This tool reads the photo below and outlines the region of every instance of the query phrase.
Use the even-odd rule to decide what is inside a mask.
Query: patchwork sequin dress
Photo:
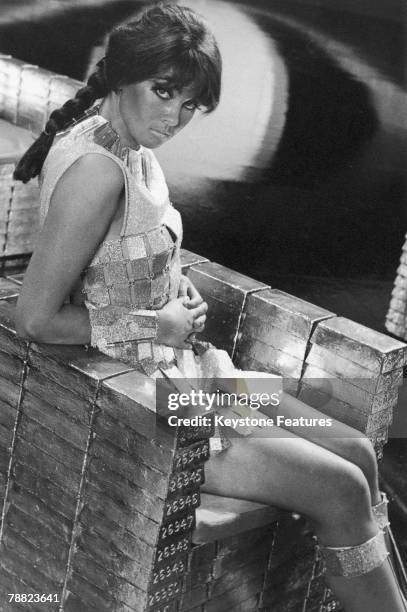
[[[181,278],[180,249],[182,234],[181,216],[169,202],[167,185],[161,169],[152,151],[143,147],[136,151],[123,146],[107,121],[98,114],[92,114],[58,137],[47,157],[41,177],[40,215],[42,223],[47,213],[52,195],[60,178],[76,161],[87,154],[94,153],[110,158],[119,166],[123,174],[125,187],[125,206],[123,223],[118,237],[101,243],[82,275],[81,284],[82,299],[89,311],[98,349],[112,357],[123,361],[151,376],[160,376],[161,370],[176,365],[180,375],[196,380],[209,381],[214,378],[227,378],[265,376],[258,373],[236,370],[228,354],[209,345],[198,351],[169,347],[145,338],[151,335],[151,310],[160,309],[170,300],[177,297]],[[210,440],[212,452],[224,450],[229,444],[225,435],[218,435]],[[134,329],[134,320],[130,314],[136,308],[140,314]]]

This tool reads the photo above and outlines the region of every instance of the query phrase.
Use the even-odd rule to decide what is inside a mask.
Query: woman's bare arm
[[[122,171],[113,160],[98,154],[87,154],[72,165],[61,178],[52,196],[49,211],[24,279],[22,290],[17,304],[16,319],[17,332],[24,337],[42,342],[65,344],[78,344],[90,342],[90,327],[87,309],[83,306],[63,304],[106,233],[117,209],[124,182]]]

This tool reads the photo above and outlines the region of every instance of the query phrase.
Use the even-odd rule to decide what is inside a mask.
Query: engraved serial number
[[[178,444],[182,446],[189,442],[193,441],[197,441],[201,439],[212,437],[214,433],[214,421],[212,420],[211,424],[207,426],[198,426],[194,427],[188,426],[181,426],[178,431]]]
[[[190,539],[189,537],[184,537],[177,542],[173,543],[159,549],[157,553],[157,562],[159,563],[178,554],[185,553],[189,551]]]
[[[175,521],[173,521],[164,526],[161,527],[160,539],[164,540],[175,535],[182,534],[190,530],[194,524],[195,517],[194,514],[188,514],[188,515]]]
[[[203,467],[196,469],[197,470],[181,472],[172,476],[169,483],[169,491],[172,493],[181,491],[189,488],[193,486],[197,486],[203,484],[204,480],[204,471]]]
[[[198,491],[194,493],[184,496],[180,497],[172,501],[167,502],[165,510],[165,516],[166,518],[184,510],[198,507],[200,502],[200,496]]]
[[[150,607],[158,604],[167,602],[174,597],[180,592],[181,586],[180,580],[169,584],[157,591],[153,594],[149,596],[149,605]]]
[[[165,581],[173,578],[176,576],[183,575],[186,569],[186,565],[185,561],[181,559],[181,560],[175,562],[164,567],[159,570],[155,571],[153,575],[153,584],[155,585]]]
[[[206,461],[209,457],[209,442],[199,443],[194,447],[190,448],[184,451],[180,451],[178,455],[175,458],[175,469],[184,468],[198,462]]]
[[[59,594],[21,593],[8,593],[9,602],[22,603],[44,603],[48,602],[53,603],[59,603]]]

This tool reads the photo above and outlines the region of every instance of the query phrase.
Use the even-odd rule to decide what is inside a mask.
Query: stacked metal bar
[[[218,537],[214,542],[207,533],[208,542],[196,544],[189,555],[188,572],[185,578],[187,590],[179,608],[183,612],[227,612],[231,611],[252,612],[259,610],[278,612],[302,610],[309,612],[320,610],[323,602],[328,609],[340,612],[341,608],[327,588],[320,571],[320,565],[315,541],[306,522],[281,511],[275,511],[273,519],[267,524],[246,529],[228,537]],[[229,510],[229,516],[239,508],[241,501],[228,498],[220,498]],[[198,511],[197,518],[206,507],[212,508],[212,502],[205,499],[203,508]],[[259,504],[253,504],[256,508],[253,512],[258,512]],[[264,512],[270,512],[270,508],[264,507]],[[216,498],[205,494],[204,498]],[[215,508],[220,502],[214,501]],[[200,539],[199,532],[194,537]],[[245,502],[249,508],[251,502]]]
[[[80,81],[56,74],[6,55],[0,55],[0,117],[14,124],[32,131],[34,135],[38,135],[44,127],[50,112],[64,103],[68,98],[73,97],[78,89],[84,84]]]
[[[274,536],[277,526],[275,522],[262,527],[249,529],[237,535],[198,545],[194,547],[189,557],[188,573],[186,577],[188,589],[181,603],[180,611],[206,610],[204,612],[220,612],[234,610],[251,612],[258,609],[259,597],[263,589]],[[233,499],[231,506],[233,511]]]
[[[319,323],[313,333],[299,393],[299,398],[325,413],[365,433],[373,442],[379,454],[387,438],[389,425],[391,424],[393,410],[398,398],[398,385],[402,383],[404,365],[406,360],[406,345],[392,338],[342,317],[335,317]]]
[[[0,253],[1,269],[10,268],[9,260],[32,252],[39,226],[39,188],[36,180],[23,184],[12,179],[15,165],[32,141],[32,137],[38,135],[42,130],[51,111],[73,96],[81,85],[79,81],[60,76],[8,56],[0,55],[0,122],[2,126],[4,153],[0,152]]]
[[[252,293],[268,287],[264,284],[213,262],[207,262],[188,267],[186,273],[208,304],[208,312],[205,330],[201,337],[215,343],[217,348],[225,350],[233,357],[235,352],[238,333],[241,323],[241,319],[247,298]]]
[[[33,65],[26,65],[22,64],[20,82],[16,92],[18,98],[16,124],[17,125],[31,131],[36,135],[41,132],[47,119],[46,115],[49,92],[49,83],[53,73],[41,69]]]
[[[27,350],[25,342],[19,342],[12,332],[8,332],[6,326],[0,329],[1,334],[0,369],[0,483],[0,505],[3,509],[6,490],[10,456],[10,450],[13,446],[14,430],[17,414],[17,409],[20,392],[20,377]],[[0,303],[5,298],[18,295],[19,287],[14,283],[3,278],[0,283]],[[2,321],[4,325],[12,325],[11,316],[11,307],[9,311],[5,310],[2,315]]]
[[[36,182],[28,185],[15,182],[12,177],[16,163],[23,153],[20,143],[26,142],[27,146],[32,142],[31,136],[25,136],[20,129],[14,138],[11,126],[7,126],[7,133],[2,135],[19,145],[14,152],[14,157],[10,155],[11,141],[9,145],[3,138],[3,147],[6,143],[6,148],[0,164],[0,258],[8,257],[32,252],[35,235],[38,229],[38,203],[39,191]],[[0,117],[15,125],[20,125],[19,121],[24,118],[19,111],[21,99],[23,72],[32,73],[37,69],[7,56],[0,56]],[[35,99],[32,109],[37,109],[37,103]],[[26,103],[25,108],[30,107]],[[28,127],[26,121],[24,127]]]
[[[17,122],[18,100],[18,94],[20,90],[21,78],[22,69],[24,65],[28,66],[28,65],[7,55],[0,55],[0,116],[11,123],[16,124]]]
[[[389,332],[401,338],[407,339],[407,235],[406,233],[398,269],[391,296],[391,299],[386,317],[386,327]]]
[[[322,559],[318,550],[314,548],[314,561],[309,583],[306,598],[302,610],[304,612],[343,612],[343,609],[341,605],[336,599],[332,591],[326,582],[323,567]]]
[[[52,111],[61,106],[69,99],[74,97],[79,88],[84,86],[83,82],[62,75],[51,73],[51,78],[49,82],[49,86],[47,99],[46,116],[48,118]]]
[[[267,573],[275,535],[278,526],[277,522],[285,514],[279,510],[256,503],[213,495],[203,494],[201,507],[197,512],[197,526],[192,539],[196,545],[189,556],[188,572],[185,578],[187,591],[182,603],[182,610],[194,609],[198,602],[203,605],[203,610],[256,610],[259,598],[265,587]]]
[[[187,275],[188,269],[193,266],[199,264],[204,263],[210,261],[204,257],[194,253],[186,249],[181,249],[180,251],[181,261],[181,265],[183,274]]]
[[[302,375],[304,360],[312,331],[316,323],[334,316],[333,313],[276,289],[268,289],[251,294],[247,297],[239,330],[235,358],[237,367],[247,370],[266,371],[281,375],[286,378],[285,389],[289,392],[296,394],[298,387],[298,383]]]
[[[317,557],[316,543],[306,521],[286,514],[279,522],[275,534],[265,577],[264,585],[259,602],[259,610],[282,612],[288,610],[308,612],[312,609],[309,605],[311,596],[315,596],[318,591],[320,607],[323,601],[322,597],[325,586],[315,582],[314,577],[314,570]],[[338,607],[333,609],[340,611]]]
[[[2,257],[6,249],[9,218],[10,214],[10,204],[12,200],[13,177],[12,177],[15,165],[12,163],[2,163],[0,166],[0,253]]]
[[[140,612],[174,610],[181,596],[183,575],[195,522],[195,510],[200,501],[199,489],[203,479],[203,464],[209,456],[209,445],[201,430],[171,430],[155,418],[155,381],[97,352],[75,347],[30,344],[16,338],[12,318],[20,281],[0,280],[0,407],[0,477],[2,514],[0,534],[0,596],[5,612],[31,609],[29,600],[8,603],[8,593],[24,593],[33,598],[36,593],[49,595],[48,609],[81,612],[85,610]]]
[[[1,238],[0,247],[2,256],[18,256],[31,253],[34,247],[35,241],[39,228],[39,192],[38,185],[33,182],[25,185],[13,180],[12,175],[14,168],[14,164],[5,164],[0,166],[1,193],[0,198],[0,232]]]
[[[200,488],[204,481],[204,463],[209,457],[209,442],[206,436],[214,434],[198,427],[191,429],[182,427],[178,434],[177,448],[172,469],[160,532],[154,566],[153,576],[150,585],[150,596],[148,609],[158,609],[162,612],[178,611],[185,591],[185,576],[188,565],[188,558],[191,548],[193,531],[195,527],[195,511],[200,504]]]
[[[152,398],[155,387],[150,379],[94,351],[87,352],[76,347],[53,347],[22,342],[15,335],[12,319],[13,303],[21,282],[21,276],[0,282],[0,407],[0,484],[3,501],[0,566],[0,596],[15,592],[35,593],[38,587],[59,599],[50,603],[50,608],[76,611],[88,610],[142,612],[210,612],[296,609],[300,603],[313,612],[324,602],[329,609],[339,609],[322,581],[310,536],[295,521],[285,529],[283,520],[276,531],[275,519],[252,530],[246,523],[237,534],[220,538],[216,533],[217,519],[213,519],[216,542],[190,547],[204,464],[210,450],[201,430],[178,430],[176,436],[157,425]],[[205,298],[210,295],[212,278],[218,299],[213,302],[220,316],[228,316],[235,326],[234,348],[239,365],[247,367],[243,341],[249,342],[249,328],[260,341],[268,337],[284,339],[284,330],[289,344],[304,338],[301,391],[322,392],[310,384],[306,374],[313,368],[333,363],[336,368],[329,376],[342,390],[350,372],[366,370],[375,395],[394,393],[405,356],[405,345],[279,292],[262,288],[213,264],[197,263],[193,253],[183,253],[183,265]],[[268,370],[269,364],[261,361],[264,351],[258,350],[258,363]],[[31,608],[19,601],[20,608],[5,608],[5,612]],[[230,336],[223,334],[224,346],[231,346]],[[251,553],[252,539],[258,542]],[[216,344],[216,337],[208,336]]]

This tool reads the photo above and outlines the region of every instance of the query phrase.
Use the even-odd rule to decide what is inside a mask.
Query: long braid
[[[81,116],[97,99],[105,96],[109,90],[106,80],[105,73],[105,62],[103,58],[97,65],[97,69],[89,77],[86,86],[78,90],[74,98],[69,99],[59,108],[52,112],[45,126],[44,130],[19,161],[14,172],[14,178],[25,183],[39,174],[55,137],[56,133],[68,125],[75,119]]]

